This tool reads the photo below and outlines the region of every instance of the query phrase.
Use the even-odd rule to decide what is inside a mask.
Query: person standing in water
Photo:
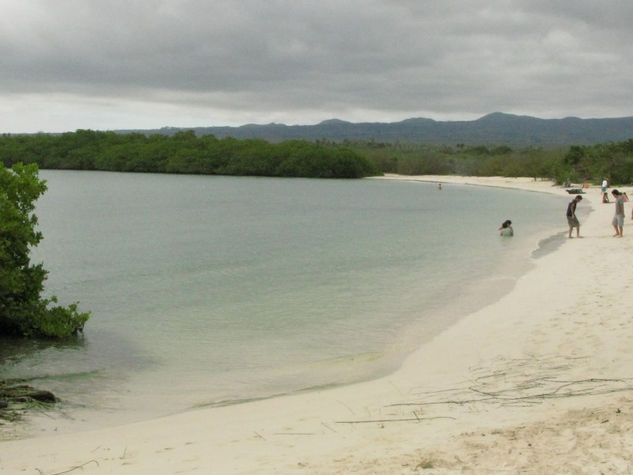
[[[576,237],[580,238],[579,230],[580,226],[579,221],[576,216],[576,209],[577,203],[582,200],[582,196],[576,195],[572,201],[568,205],[566,214],[569,227],[569,232],[568,237],[572,239],[572,231],[575,226],[576,229]]]
[[[512,224],[511,220],[507,220],[502,223],[502,225],[497,229],[500,231],[500,235],[502,236],[509,237],[513,236],[513,231]]]
[[[616,188],[611,192],[615,200],[615,214],[612,221],[612,226],[614,227],[615,231],[614,237],[623,237],[624,212],[624,200],[622,195]]]

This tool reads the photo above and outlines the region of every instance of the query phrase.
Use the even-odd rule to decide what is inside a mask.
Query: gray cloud
[[[333,117],[351,120],[389,121],[418,116],[446,119],[471,119],[495,110],[548,117],[608,117],[633,115],[630,90],[633,5],[627,2],[482,0],[455,2],[407,0],[320,1],[262,0],[137,0],[100,2],[89,0],[5,0],[0,25],[0,78],[2,131],[69,130],[76,128],[114,128],[238,124],[248,122],[310,123]]]

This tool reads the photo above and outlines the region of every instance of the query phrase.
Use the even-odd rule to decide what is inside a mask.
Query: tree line
[[[552,179],[558,183],[608,180],[612,183],[627,184],[633,182],[633,138],[623,142],[549,149],[535,147],[513,148],[506,145],[434,145],[419,143],[386,143],[371,141],[345,142],[293,140],[273,144],[261,139],[216,138],[212,135],[197,136],[193,131],[180,131],[173,135],[132,133],[128,134],[87,130],[79,130],[62,134],[0,135],[0,159],[8,168],[17,163],[36,163],[40,168],[168,173],[331,178],[356,178],[387,173],[486,176],[527,176]]]
[[[572,146],[565,155],[563,160],[565,165],[571,169],[571,177],[574,182],[583,177],[590,177],[597,181],[604,177],[612,184],[629,184],[633,182],[633,138],[627,141],[589,146]]]
[[[529,177],[553,179],[557,184],[589,182],[599,183],[604,177],[614,184],[633,184],[633,138],[626,141],[592,145],[550,149],[531,147],[515,149],[506,145],[484,146],[468,146],[461,144],[450,146],[443,146],[415,143],[350,142],[345,144],[358,153],[367,157],[382,173],[395,173],[409,175],[427,174],[442,175]]]
[[[197,137],[193,131],[181,131],[172,136],[156,134],[148,136],[138,133],[124,134],[87,130],[78,130],[62,134],[8,135],[0,136],[0,158],[8,168],[17,163],[36,163],[40,168],[141,172],[296,177],[332,178],[359,178],[380,173],[369,160],[345,146],[333,144],[326,145],[299,140],[294,140],[273,144],[260,139],[250,139],[240,140],[232,138],[218,139],[211,135]]]

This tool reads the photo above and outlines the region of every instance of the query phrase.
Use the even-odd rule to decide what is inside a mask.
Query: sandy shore
[[[341,474],[460,473],[633,473],[633,280],[628,264],[633,256],[633,234],[628,203],[624,239],[613,238],[610,224],[615,205],[601,204],[599,188],[588,189],[580,206],[594,209],[581,226],[582,239],[569,239],[556,251],[536,260],[534,269],[519,279],[508,295],[459,321],[413,353],[395,374],[370,382],[222,408],[200,410],[135,424],[89,432],[0,442],[0,474],[112,473],[121,474],[159,473],[252,474],[279,473]],[[525,179],[449,177],[406,177],[446,184],[460,183],[517,188],[568,195],[548,182]],[[551,210],[561,216],[561,231],[567,230],[563,209]]]

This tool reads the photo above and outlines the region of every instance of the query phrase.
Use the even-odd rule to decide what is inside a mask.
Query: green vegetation
[[[333,178],[356,178],[380,174],[368,160],[346,147],[332,144],[327,145],[296,140],[273,144],[260,139],[239,140],[232,138],[218,139],[211,135],[197,137],[193,131],[183,131],[170,136],[156,134],[148,136],[138,133],[122,134],[84,130],[58,135],[39,134],[35,135],[5,135],[0,137],[0,157],[6,166],[11,166],[15,163],[37,163],[41,168],[141,172],[298,177]]]
[[[42,239],[42,234],[36,230],[37,218],[33,213],[35,207],[34,203],[46,189],[46,183],[39,179],[37,165],[33,164],[25,166],[17,162],[10,170],[0,164],[0,334],[33,337],[50,337],[61,338],[71,336],[82,330],[85,322],[89,317],[89,313],[78,313],[76,303],[66,307],[58,306],[56,296],[46,299],[41,297],[47,273],[42,264],[32,265],[29,256],[30,248],[36,246]]]
[[[365,155],[384,172],[411,175],[424,174],[482,176],[528,176],[548,178],[555,178],[567,171],[562,169],[565,151],[561,150],[545,150],[534,148],[515,150],[507,146],[488,147],[484,146],[467,146],[459,145],[454,147],[417,144],[356,143],[347,145],[354,150]]]
[[[633,139],[623,142],[552,149],[535,147],[513,148],[507,145],[458,145],[445,146],[416,143],[346,141],[341,144],[325,140],[311,142],[304,140],[291,140],[279,143],[270,143],[261,139],[237,139],[229,137],[219,139],[212,135],[197,136],[193,130],[177,132],[173,135],[103,132],[88,130],[80,130],[63,134],[9,135],[0,136],[0,158],[7,167],[17,163],[37,163],[40,168],[200,174],[333,178],[355,178],[385,173],[492,176],[527,176],[553,179],[559,183],[590,181],[597,182],[606,177],[613,183],[633,183]]]
[[[403,144],[393,143],[359,142],[345,143],[349,148],[366,157],[379,169],[385,173],[395,173],[408,175],[421,174],[485,176],[506,176],[511,177],[526,176],[552,179],[559,183],[591,181],[595,183],[606,177],[612,184],[628,184],[633,182],[633,139],[623,142],[554,149],[527,148],[515,149],[502,145],[491,147],[458,145],[454,147],[407,143]]]
[[[633,182],[633,138],[623,142],[604,144],[599,144],[591,146],[572,146],[564,157],[563,164],[571,170],[569,180],[578,182],[584,177],[590,177],[596,181],[606,177],[611,184],[628,184]]]

